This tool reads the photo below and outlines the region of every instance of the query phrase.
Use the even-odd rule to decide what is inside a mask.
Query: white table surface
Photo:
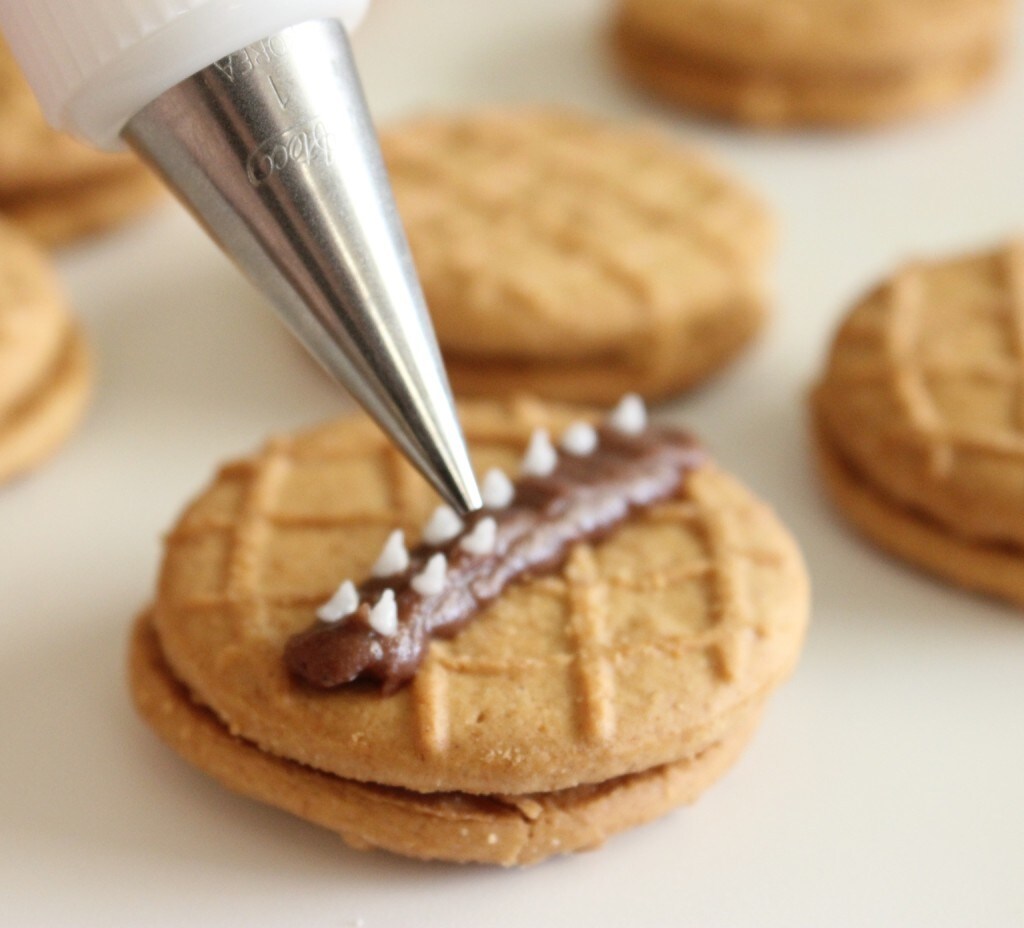
[[[129,703],[123,669],[127,624],[151,594],[163,530],[222,458],[247,451],[269,433],[310,423],[348,408],[232,268],[177,208],[60,256],[60,267],[98,355],[99,386],[88,420],[63,452],[34,476],[0,490],[0,922],[12,926],[481,926],[1024,926],[1024,622],[1019,612],[942,586],[883,556],[853,536],[824,503],[809,462],[802,401],[836,321],[855,295],[903,258],[983,245],[1024,227],[1024,56],[1019,49],[997,85],[967,106],[936,119],[880,132],[838,135],[750,135],[685,119],[636,97],[609,71],[601,43],[606,5],[592,0],[523,0],[505,4],[462,0],[379,0],[356,41],[371,105],[379,117],[467,103],[547,99],[614,116],[658,119],[670,132],[709,149],[763,191],[778,213],[781,230],[775,322],[755,350],[708,388],[665,410],[699,430],[724,463],[775,505],[805,546],[815,586],[813,625],[798,674],[776,695],[756,740],[733,771],[695,806],[612,840],[604,849],[517,872],[428,864],[350,851],[330,833],[226,792],[174,756],[137,720]]]

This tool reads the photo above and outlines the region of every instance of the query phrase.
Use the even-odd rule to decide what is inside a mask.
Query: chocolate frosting
[[[555,471],[547,477],[525,476],[516,481],[514,499],[507,508],[479,510],[467,518],[465,532],[441,545],[420,545],[410,552],[408,569],[397,575],[369,578],[358,587],[360,606],[340,623],[319,621],[290,639],[285,650],[286,665],[296,679],[315,688],[329,689],[361,679],[378,680],[385,694],[392,693],[413,677],[432,636],[451,637],[516,579],[558,570],[574,543],[603,537],[637,510],[674,496],[689,472],[707,460],[704,452],[688,434],[667,428],[649,428],[634,436],[605,426],[598,427],[599,446],[589,455],[560,454]],[[398,613],[398,633],[386,637],[368,625],[370,607],[386,588],[394,590]],[[445,553],[449,568],[442,592],[422,597],[410,584],[434,553]],[[472,554],[457,544],[483,517],[496,519],[496,541],[490,554]]]

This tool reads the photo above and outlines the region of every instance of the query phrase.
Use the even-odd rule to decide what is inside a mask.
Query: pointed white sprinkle
[[[408,568],[409,558],[405,545],[404,532],[397,528],[388,537],[377,561],[372,568],[371,574],[375,577],[385,577],[400,573]]]
[[[536,429],[532,436],[521,465],[522,471],[525,475],[541,477],[550,475],[554,470],[557,464],[557,453],[552,445],[547,431],[543,429]]]
[[[328,622],[337,622],[354,612],[359,607],[359,597],[355,586],[352,581],[346,580],[338,588],[329,600],[319,607],[316,614],[321,621]]]
[[[491,517],[485,517],[476,523],[472,531],[465,535],[459,542],[459,546],[470,554],[483,555],[490,553],[494,549],[496,538],[496,521]]]
[[[598,434],[593,426],[585,422],[573,422],[563,435],[560,444],[565,451],[575,456],[587,456],[594,452],[598,444]]]
[[[443,591],[447,573],[447,561],[443,553],[437,553],[428,560],[422,572],[413,577],[411,584],[412,589],[420,595],[426,597],[439,595]]]
[[[643,431],[647,424],[647,414],[645,404],[639,395],[631,393],[625,395],[610,415],[608,421],[611,427],[627,435],[636,435]]]
[[[371,608],[369,616],[369,623],[372,629],[384,636],[389,637],[397,634],[398,624],[398,614],[394,591],[390,589],[385,589],[376,604]]]
[[[427,545],[435,546],[450,541],[463,531],[464,525],[462,521],[452,508],[446,505],[441,505],[435,510],[423,531],[422,539]]]
[[[498,509],[507,507],[513,500],[515,492],[512,482],[502,470],[493,467],[485,475],[481,485],[481,494],[485,508]]]

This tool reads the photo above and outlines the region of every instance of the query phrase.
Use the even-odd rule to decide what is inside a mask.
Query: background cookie
[[[507,395],[521,389],[555,398],[611,403],[628,390],[661,398],[700,382],[733,357],[761,327],[765,309],[764,267],[772,234],[766,210],[750,193],[706,162],[655,133],[604,123],[558,109],[507,108],[413,121],[386,131],[381,140],[395,193],[455,390],[471,394]]]
[[[285,643],[346,576],[366,577],[386,537],[397,524],[414,540],[435,503],[432,493],[367,422],[354,419],[271,444],[255,459],[228,466],[187,511],[170,535],[152,622],[169,672],[232,733],[264,752],[345,780],[418,792],[528,799],[647,772],[669,765],[688,785],[633,809],[642,821],[691,796],[731,758],[769,693],[792,668],[802,639],[807,609],[806,577],[795,545],[771,514],[732,479],[708,465],[691,475],[681,495],[622,526],[600,545],[578,544],[561,573],[514,585],[453,640],[435,642],[412,684],[386,699],[365,686],[311,694],[289,679],[282,658]],[[480,470],[499,465],[513,472],[535,426],[561,433],[574,413],[523,401],[511,405],[477,404],[463,409],[463,421]],[[163,677],[139,656],[148,669],[136,674],[133,686],[147,718],[146,695]],[[392,848],[363,821],[331,826],[361,834],[364,841]],[[626,826],[622,814],[586,830],[592,839]],[[169,732],[176,723],[153,722],[187,757],[195,753]],[[615,782],[614,807],[631,791],[648,787]],[[236,785],[244,773],[226,772],[218,760],[214,774]],[[272,790],[254,786],[245,791],[268,798]]]
[[[161,185],[132,155],[101,153],[48,126],[8,47],[0,41],[0,122],[5,127],[0,139],[0,210],[45,245],[58,245],[113,225],[143,209],[157,198]]]
[[[1024,446],[1021,384],[1024,380],[1024,244],[1016,242],[986,253],[906,267],[861,302],[838,332],[822,380],[814,394],[813,411],[824,475],[839,504],[875,541],[957,582],[1024,602]]]
[[[23,233],[5,223],[0,223],[0,481],[19,474],[47,456],[79,420],[87,399],[90,379],[88,357],[83,339],[70,320],[56,276],[42,253]]]
[[[783,4],[759,0],[621,0],[613,32],[613,45],[620,68],[645,88],[677,104],[743,122],[766,126],[794,124],[849,125],[880,122],[951,102],[970,91],[991,72],[1004,43],[1010,6],[1003,0],[954,0],[945,4],[924,0],[894,3],[883,0],[797,0]]]

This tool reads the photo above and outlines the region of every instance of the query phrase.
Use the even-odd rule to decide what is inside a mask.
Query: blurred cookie
[[[518,401],[464,406],[462,419],[480,473],[515,473],[526,446],[525,475],[514,485],[490,475],[484,483],[491,507],[469,523],[446,528],[431,491],[367,421],[354,418],[271,443],[253,459],[226,466],[170,532],[154,611],[138,622],[131,649],[132,688],[141,714],[174,749],[230,787],[332,828],[354,847],[380,847],[411,856],[512,865],[597,845],[610,835],[692,800],[727,767],[746,742],[771,691],[789,674],[798,655],[807,618],[807,581],[797,547],[768,509],[676,434],[614,419],[594,432],[571,410]],[[379,687],[375,670],[343,686],[298,672],[337,670],[333,647],[363,641],[371,654],[406,661],[415,608],[439,610],[486,589],[495,597],[452,638],[450,626],[430,641],[408,685]],[[594,505],[595,494],[613,492],[599,507],[603,518],[639,487],[646,494],[660,480],[663,492],[610,526],[601,541],[565,539],[562,565],[521,575],[495,593],[490,582],[536,542],[523,522]],[[534,509],[538,493],[572,493],[575,479],[605,481],[622,462],[651,470],[630,489],[594,487],[553,508]],[[537,435],[538,427],[563,438],[558,452]],[[291,659],[310,643],[322,650],[297,662]],[[443,550],[441,576],[428,577]],[[668,458],[681,468],[668,479]],[[413,544],[406,552],[395,527]]]
[[[610,403],[629,389],[651,398],[667,397],[706,379],[733,358],[759,330],[765,318],[765,273],[773,229],[765,207],[737,181],[664,136],[549,108],[505,108],[413,121],[383,132],[382,145],[397,200],[454,388],[464,394],[504,396],[519,390],[564,400]]]
[[[91,377],[85,343],[67,313],[65,299],[47,259],[23,233],[5,223],[0,223],[0,481],[20,474],[50,454],[79,420],[88,398]]]
[[[813,396],[813,418],[823,476],[838,506],[864,533],[886,549],[956,583],[1024,604],[1024,243],[1016,242],[985,253],[907,266],[858,304],[837,334],[826,368]]]
[[[48,126],[10,51],[0,41],[0,122],[5,127],[0,139],[0,211],[46,246],[56,246],[105,229],[139,213],[158,198],[161,184],[132,155],[101,153]]]
[[[837,126],[878,123],[946,105],[973,91],[993,71],[1008,34],[1010,4],[1004,0],[900,0],[785,0],[620,0],[612,38],[617,61],[625,74],[649,91],[677,105],[756,126],[812,125]]]

